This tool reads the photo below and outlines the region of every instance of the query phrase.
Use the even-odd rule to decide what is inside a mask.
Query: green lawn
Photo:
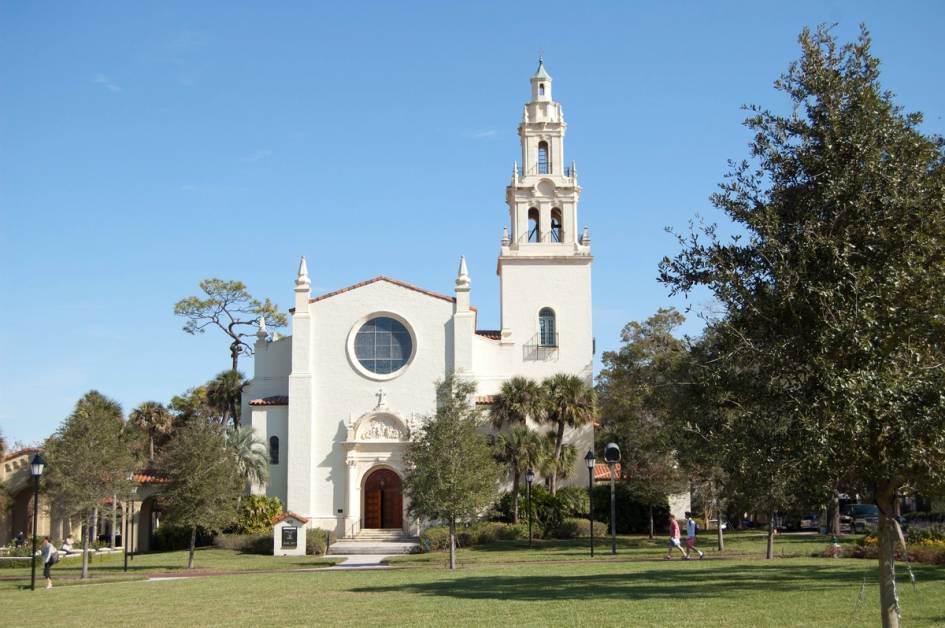
[[[328,566],[338,561],[334,558],[298,557],[279,557],[238,553],[228,550],[205,548],[196,551],[193,572],[187,571],[187,551],[137,555],[129,561],[127,574],[123,570],[124,560],[121,554],[94,556],[90,565],[91,581],[139,580],[158,574],[176,575],[191,573],[226,572],[243,572],[285,570]],[[78,556],[61,560],[54,568],[55,581],[59,584],[79,584],[81,560]],[[23,585],[23,578],[28,579],[30,574],[29,561],[21,567],[0,569],[0,591],[15,589]],[[37,562],[37,575],[41,576],[42,565]],[[17,576],[22,580],[12,580]]]
[[[621,539],[621,553],[614,559],[604,554],[592,561],[586,555],[586,542],[550,542],[533,551],[504,544],[460,551],[461,569],[453,573],[443,567],[444,553],[394,559],[395,569],[345,572],[281,571],[163,581],[123,581],[91,586],[70,586],[32,593],[9,586],[0,586],[0,624],[16,623],[9,618],[25,617],[41,608],[43,622],[54,625],[342,625],[489,625],[499,623],[528,625],[607,626],[865,626],[876,625],[878,597],[873,561],[800,557],[764,561],[754,557],[728,558],[711,552],[704,561],[663,561],[663,545],[635,537]],[[915,566],[918,586],[914,592],[900,568],[904,626],[945,625],[945,567]],[[281,560],[290,569],[311,565],[313,560],[242,556],[220,550],[204,550],[196,559],[207,570],[268,569]],[[740,535],[733,538],[725,554],[733,556],[763,550],[763,536]],[[785,554],[805,554],[824,545],[824,538],[782,537]],[[142,574],[148,561],[154,569],[180,565],[181,553],[137,557]],[[858,598],[865,577],[866,587],[862,602]]]
[[[566,541],[535,539],[533,549],[529,550],[527,541],[501,541],[486,546],[465,548],[460,551],[462,561],[469,563],[490,563],[515,562],[589,560],[589,539],[584,538]],[[641,535],[618,535],[617,540],[617,555],[611,555],[611,540],[610,536],[595,539],[595,561],[660,560],[666,555],[667,541],[663,535],[651,540]],[[705,553],[707,559],[728,558],[762,558],[767,544],[765,531],[746,531],[726,535],[724,553],[717,552],[715,537],[707,535],[700,536],[698,545]],[[777,535],[775,543],[775,554],[779,557],[807,557],[826,550],[832,538],[809,534]],[[446,553],[435,552],[431,553],[391,558],[388,562],[402,566],[410,566],[424,564],[437,565],[446,563]],[[841,544],[854,543],[858,537],[844,536],[839,539]],[[680,559],[678,549],[674,554],[674,559]]]

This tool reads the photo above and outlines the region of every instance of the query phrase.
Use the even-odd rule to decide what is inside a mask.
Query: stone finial
[[[267,339],[268,333],[266,326],[265,318],[262,316],[260,316],[258,322],[258,330],[256,334],[258,340],[263,341]]]
[[[297,289],[309,290],[311,284],[308,272],[306,260],[303,255],[301,258],[297,277],[295,281]]]
[[[503,227],[503,231],[502,238],[501,242],[502,246],[509,246],[511,241],[510,240],[509,232],[507,227]]]
[[[466,261],[464,256],[461,255],[458,273],[455,283],[457,288],[468,288],[470,284],[470,278],[468,273]]]
[[[581,238],[581,244],[585,246],[589,246],[591,242],[589,230],[589,226],[585,226]]]

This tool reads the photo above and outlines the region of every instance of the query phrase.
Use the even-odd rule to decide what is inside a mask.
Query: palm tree
[[[542,438],[542,455],[538,469],[550,491],[554,478],[568,477],[574,473],[577,457],[577,449],[572,443],[566,443],[562,446],[560,459],[555,460],[554,453],[556,442],[556,430],[550,430]]]
[[[235,457],[237,466],[241,475],[245,481],[253,485],[262,485],[268,480],[269,460],[267,449],[264,442],[258,438],[252,427],[235,427],[226,431],[227,443]]]
[[[491,422],[497,430],[507,425],[526,424],[527,419],[540,421],[543,414],[544,404],[542,387],[533,380],[518,376],[503,382],[498,395],[496,395],[490,410]]]
[[[546,406],[545,421],[554,428],[554,448],[553,457],[555,472],[551,477],[550,493],[556,494],[558,477],[565,477],[562,453],[564,446],[564,435],[566,427],[577,428],[593,421],[596,413],[596,396],[594,391],[581,377],[565,374],[556,374],[542,383],[545,392]]]
[[[155,436],[169,434],[173,427],[173,416],[162,404],[154,401],[149,401],[141,404],[130,413],[129,418],[131,423],[147,434],[149,443],[149,461],[153,463],[155,458]]]
[[[220,416],[221,424],[226,426],[231,419],[234,428],[240,428],[240,409],[242,393],[249,384],[240,372],[235,370],[228,370],[220,373],[206,385],[207,401],[213,410]]]
[[[530,468],[535,468],[539,466],[544,449],[541,437],[524,425],[516,425],[508,430],[497,434],[493,441],[498,461],[508,465],[512,484],[512,502],[513,506],[512,523],[518,523],[519,505],[518,499],[521,474]]]

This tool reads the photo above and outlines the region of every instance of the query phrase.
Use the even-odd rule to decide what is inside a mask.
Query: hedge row
[[[212,541],[215,547],[236,551],[247,554],[273,555],[273,534],[220,534]],[[326,550],[326,530],[316,528],[306,530],[306,554],[313,555],[323,555]],[[329,533],[332,544],[337,540],[335,532]]]

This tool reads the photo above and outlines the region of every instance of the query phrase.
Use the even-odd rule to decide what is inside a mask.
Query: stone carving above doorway
[[[358,430],[358,440],[381,441],[400,441],[407,440],[408,435],[406,429],[394,417],[383,415],[378,416],[374,416],[361,423]]]

